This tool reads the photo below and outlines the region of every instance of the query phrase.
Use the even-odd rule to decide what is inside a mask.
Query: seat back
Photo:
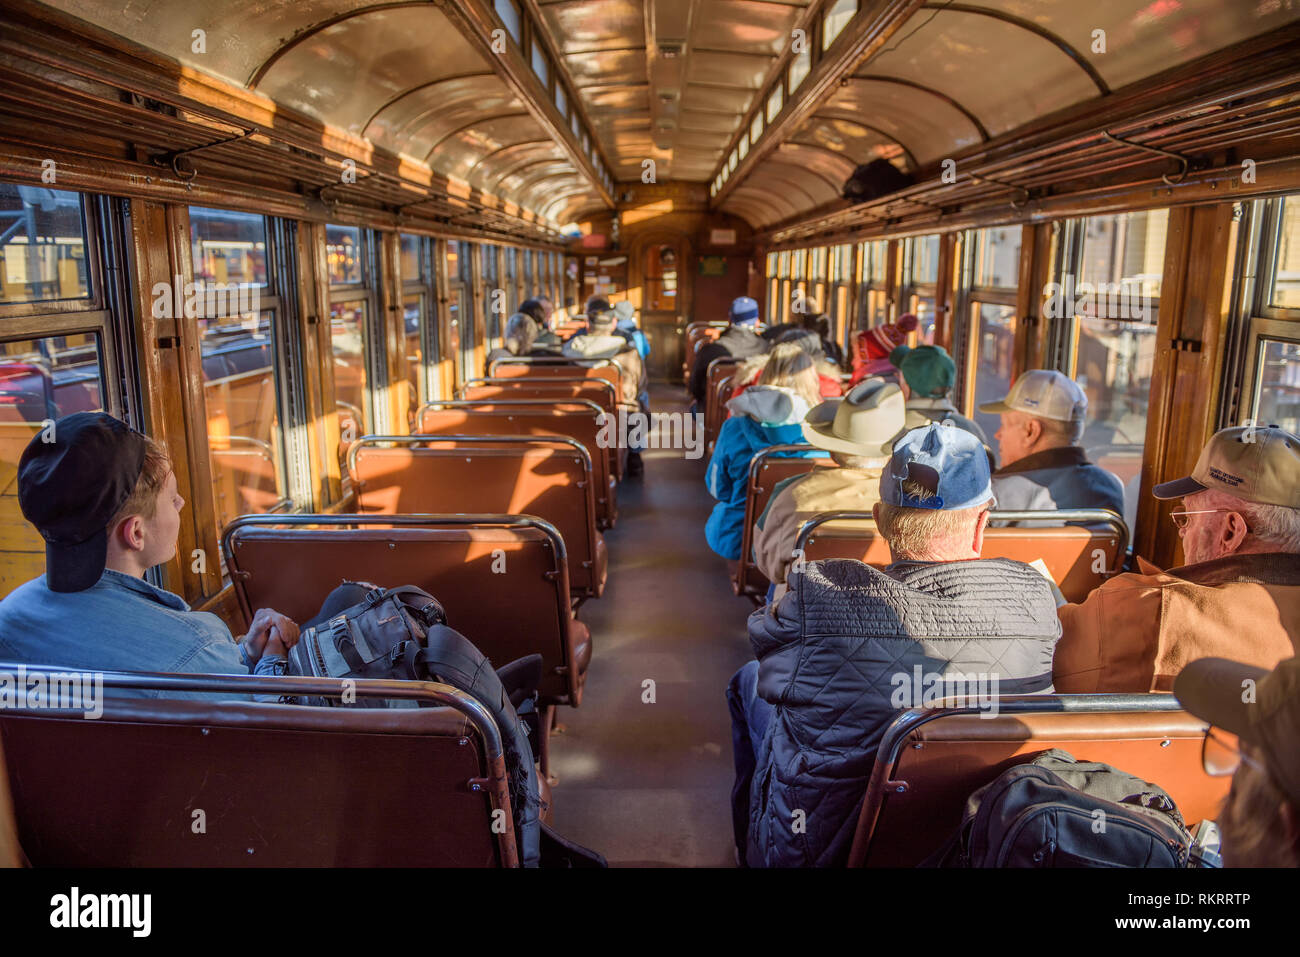
[[[710,361],[707,372],[705,391],[705,425],[706,447],[711,451],[721,427],[728,414],[725,404],[732,391],[731,376],[741,360],[731,357],[721,357]]]
[[[606,412],[617,416],[618,396],[613,383],[604,378],[516,377],[517,378],[475,379],[465,384],[458,395],[461,400],[479,402],[503,399],[536,399],[546,401],[569,399],[579,399],[593,402]]]
[[[487,378],[539,378],[558,377],[603,378],[613,383],[617,391],[621,384],[621,368],[611,359],[572,360],[565,358],[543,358],[503,357],[488,363]]]
[[[752,554],[754,525],[766,509],[776,485],[785,479],[810,472],[813,468],[831,463],[830,457],[824,454],[814,457],[790,457],[816,449],[808,444],[784,444],[769,447],[758,452],[750,461],[747,481],[744,524],[742,532],[741,556],[732,580],[733,590],[737,596],[749,596],[761,605],[770,585],[769,579],[753,564]]]
[[[1171,795],[1190,828],[1203,819],[1216,817],[1230,779],[1209,777],[1202,768],[1202,746],[1206,723],[1181,710],[1172,695],[1029,695],[1001,697],[996,716],[981,715],[975,707],[922,708],[900,713],[883,736],[856,829],[848,866],[913,867],[941,847],[960,824],[966,798],[1010,767],[1027,762],[1048,749],[1063,748],[1079,760],[1105,763],[1162,787]]]
[[[1067,601],[1079,602],[1117,571],[1127,546],[1128,534],[1123,520],[1107,509],[1080,509],[1056,511],[992,511],[991,521],[1042,521],[1050,527],[990,527],[985,529],[982,558],[1007,558],[1029,563],[1041,558]],[[877,531],[870,513],[842,511],[820,514],[803,525],[796,546],[807,561],[834,558],[853,558],[881,568],[892,562],[887,544]],[[1088,522],[1088,525],[1062,525],[1067,521]]]
[[[559,531],[567,557],[570,592],[576,598],[598,597],[602,591],[606,564],[603,540],[597,528],[591,459],[583,446],[568,437],[542,437],[449,435],[445,436],[362,437],[349,457],[349,470],[357,492],[356,511],[362,514],[443,514],[451,511],[502,516],[534,515]]]
[[[683,369],[683,382],[688,381],[692,367],[700,349],[706,343],[717,339],[728,326],[729,322],[703,321],[697,321],[688,324],[685,330],[685,343]]]
[[[21,844],[36,867],[374,867],[477,867],[518,866],[514,829],[493,833],[494,808],[512,818],[500,734],[484,707],[461,691],[438,683],[358,680],[356,695],[409,698],[439,707],[388,710],[303,707],[252,702],[103,696],[103,716],[87,721],[82,710],[0,709],[0,729]],[[344,694],[339,680],[103,673],[101,686],[110,694],[123,687],[168,691],[214,691],[228,696],[257,694]],[[29,666],[22,673],[27,681],[41,671]],[[15,681],[17,665],[0,666]]]
[[[543,674],[539,692],[546,703],[577,703],[580,696],[579,674],[571,635],[569,583],[564,541],[552,524],[528,515],[298,515],[244,516],[232,523],[223,533],[223,550],[245,621],[259,608],[270,607],[301,623],[315,616],[325,596],[343,580],[363,579],[386,587],[414,584],[438,598],[447,613],[449,624],[470,639],[497,666],[534,653],[543,656]]]
[[[433,402],[422,406],[417,416],[420,435],[465,435],[560,436],[570,438],[582,445],[589,453],[593,469],[597,520],[603,528],[613,526],[617,516],[616,489],[617,463],[620,443],[601,439],[602,430],[608,431],[602,410],[594,403],[583,400],[506,399],[487,402]]]

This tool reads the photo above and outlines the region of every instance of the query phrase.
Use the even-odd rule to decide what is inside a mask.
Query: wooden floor
[[[610,556],[608,585],[602,598],[588,602],[578,616],[591,627],[594,652],[580,709],[560,709],[564,730],[552,739],[554,825],[560,833],[605,855],[612,866],[734,866],[729,798],[733,775],[729,716],[723,690],[732,673],[751,656],[744,624],[753,604],[731,594],[726,563],[706,546],[703,529],[713,502],[703,483],[707,457],[688,461],[681,450],[647,450],[643,478],[625,479],[619,489],[619,523],[605,534]],[[681,386],[653,386],[650,401],[655,411],[684,411],[688,400]],[[654,682],[654,703],[642,702],[647,680]]]

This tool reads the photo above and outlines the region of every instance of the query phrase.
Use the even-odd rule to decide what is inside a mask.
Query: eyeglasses
[[[1224,777],[1233,775],[1243,762],[1257,771],[1263,771],[1263,766],[1258,761],[1243,753],[1237,736],[1212,728],[1207,728],[1202,749],[1202,761],[1205,772],[1212,777]]]
[[[1185,510],[1172,512],[1170,516],[1176,527],[1181,530],[1187,526],[1188,522],[1188,516],[1198,514],[1221,513],[1230,513],[1234,511],[1230,509],[1205,509],[1201,510]]]

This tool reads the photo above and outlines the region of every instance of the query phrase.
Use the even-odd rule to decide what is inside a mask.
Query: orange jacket
[[[1118,574],[1093,591],[1084,602],[1058,608],[1063,633],[1054,653],[1054,685],[1058,693],[1169,691],[1175,677],[1188,662],[1205,657],[1222,657],[1269,669],[1295,654],[1300,638],[1300,554],[1250,554],[1236,555],[1164,571],[1138,557],[1139,572]]]

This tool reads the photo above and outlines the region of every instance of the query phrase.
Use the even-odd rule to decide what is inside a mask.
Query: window
[[[822,43],[822,50],[827,50],[856,14],[858,7],[858,0],[835,0],[827,8],[823,18]]]
[[[1300,308],[1300,196],[1288,196],[1279,201],[1278,229],[1273,254],[1273,267],[1269,300],[1271,305],[1282,308]]]
[[[434,242],[431,238],[410,234],[401,234],[402,263],[402,301],[404,320],[403,354],[408,394],[407,410],[408,428],[414,432],[416,425],[416,414],[421,403],[442,395],[439,387],[440,351],[438,342],[436,281],[432,268]]]
[[[1224,421],[1222,425],[1239,425],[1251,421],[1260,425],[1275,425],[1300,435],[1300,194],[1257,201],[1252,202],[1248,222],[1260,235],[1253,247],[1261,251],[1253,272],[1262,281],[1250,288],[1254,300],[1246,304],[1245,314],[1238,324],[1245,336],[1239,367],[1224,372],[1240,385],[1241,408],[1227,410],[1226,418],[1235,413],[1236,421]]]
[[[830,249],[830,288],[828,300],[822,304],[832,325],[832,338],[847,349],[849,337],[849,305],[853,276],[852,272],[853,246],[849,244],[843,244]]]
[[[1083,442],[1091,460],[1117,475],[1125,485],[1125,516],[1131,527],[1135,518],[1153,364],[1168,211],[1158,210],[1090,217],[1077,225],[1081,240],[1077,272],[1064,274],[1062,312],[1074,317],[1075,346],[1069,371],[1089,398],[1088,423]]]
[[[257,214],[193,207],[189,210],[194,280],[201,293],[196,321],[200,339],[204,399],[218,533],[239,514],[267,512],[287,501],[279,376],[276,315],[281,306],[268,269],[268,226],[266,218]]]
[[[918,318],[917,336],[919,344],[933,344],[936,324],[935,305],[939,275],[938,271],[939,235],[915,237],[903,241],[904,268],[901,300],[905,305],[904,312],[912,312]]]
[[[16,474],[20,456],[30,440],[58,417],[76,412],[105,410],[120,416],[111,316],[103,301],[92,221],[82,195],[68,191],[0,184],[0,597],[43,572],[46,558],[43,539],[23,517],[17,501]]]
[[[567,115],[567,100],[562,85],[557,82],[555,89],[555,104],[562,117]]]
[[[517,44],[521,42],[521,21],[519,8],[515,0],[494,0],[494,8],[504,27]]]
[[[449,345],[455,358],[458,387],[477,374],[473,366],[475,343],[475,322],[472,292],[472,267],[473,245],[460,240],[447,240],[446,245],[446,270],[448,278],[448,318],[452,339]]]
[[[770,251],[765,258],[766,268],[765,274],[767,281],[767,306],[769,313],[779,301],[779,291],[780,279],[778,273],[778,264],[779,254]],[[767,323],[771,324],[772,320],[769,318]]]
[[[766,105],[766,117],[768,125],[772,123],[781,110],[783,105],[783,88],[778,84],[769,96]]]
[[[998,414],[979,412],[977,405],[999,399],[1007,394],[1012,382],[1017,319],[1016,310],[1021,232],[1019,225],[975,230],[966,234],[963,290],[969,322],[966,369],[970,370],[972,387],[964,388],[963,367],[959,359],[959,383],[968,399],[973,417],[991,440],[1001,423]]]
[[[503,321],[502,311],[506,308],[504,291],[501,287],[498,271],[498,259],[499,247],[485,244],[482,248],[482,269],[485,295],[486,347],[490,349],[500,344]]]
[[[547,55],[540,45],[534,39],[531,46],[531,63],[533,71],[539,79],[543,87],[549,87],[550,79],[550,70]]]
[[[1264,339],[1260,344],[1255,380],[1259,384],[1255,390],[1255,399],[1250,418],[1260,425],[1275,425],[1300,436],[1300,338],[1292,341]],[[1295,332],[1300,337],[1300,327]]]
[[[801,52],[795,54],[790,63],[788,75],[788,89],[793,93],[799,87],[810,71],[811,67],[811,51],[806,45]]]
[[[80,196],[73,192],[0,183],[0,259],[0,303],[35,303],[62,300],[88,299],[91,294],[86,261],[86,231]]]
[[[867,329],[883,324],[888,320],[889,310],[886,275],[889,249],[888,240],[867,241],[859,244],[860,267],[858,313],[858,329]]]
[[[750,139],[751,143],[756,144],[760,137],[764,128],[764,119],[762,111],[758,111],[755,115],[750,128]]]
[[[326,225],[326,237],[330,279],[330,318],[335,406],[339,415],[340,442],[338,452],[340,464],[345,463],[348,449],[355,438],[375,430],[376,418],[370,397],[377,386],[372,371],[371,327],[376,306],[372,287],[371,243],[368,231],[359,228]]]

